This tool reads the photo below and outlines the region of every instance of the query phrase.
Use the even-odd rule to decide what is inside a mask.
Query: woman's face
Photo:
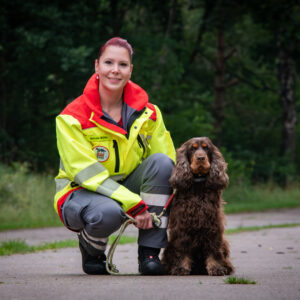
[[[126,48],[121,47],[117,46],[108,46],[102,54],[99,59],[95,61],[95,71],[99,76],[100,81],[99,86],[100,92],[102,88],[112,91],[121,91],[124,87],[131,76],[133,66],[131,62],[129,54]]]

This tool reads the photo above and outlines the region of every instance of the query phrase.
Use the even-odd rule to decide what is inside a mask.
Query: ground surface
[[[139,276],[135,275],[119,276],[89,276],[84,274],[81,269],[81,257],[78,249],[70,248],[55,251],[48,251],[30,254],[5,256],[0,257],[0,299],[97,299],[232,299],[300,299],[300,226],[290,228],[280,228],[241,233],[227,236],[231,246],[231,253],[232,261],[236,269],[234,276],[248,278],[258,282],[254,285],[230,285],[223,282],[224,277],[194,276]],[[227,216],[227,228],[232,228],[275,224],[300,223],[300,209],[232,215]],[[75,234],[63,228],[42,229],[0,232],[0,241],[4,240],[20,238],[31,244],[39,244],[46,241],[62,240],[68,238],[76,238]],[[114,262],[122,273],[137,273],[137,246],[133,244],[117,246]],[[132,226],[124,233],[128,235],[137,235],[137,230]]]

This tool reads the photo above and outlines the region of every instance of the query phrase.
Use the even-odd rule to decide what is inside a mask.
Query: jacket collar
[[[139,86],[131,81],[128,81],[124,88],[123,99],[126,104],[135,109],[139,111],[145,107],[148,102],[148,96],[146,92]],[[93,112],[101,117],[103,114],[99,92],[99,79],[97,74],[95,73],[88,81],[83,93],[86,96],[87,104]]]
[[[104,115],[102,109],[101,105],[101,101],[99,93],[99,79],[96,73],[92,75],[92,76],[87,83],[83,93],[85,97],[86,103],[87,105],[93,113],[92,120],[103,126],[118,132],[122,134],[128,133],[123,129],[115,125],[108,122],[101,118]],[[141,111],[148,103],[148,96],[146,92],[139,86],[131,81],[128,81],[124,88],[123,97],[124,102],[129,106],[138,111]]]

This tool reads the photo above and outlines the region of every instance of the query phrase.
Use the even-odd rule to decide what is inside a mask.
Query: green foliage
[[[63,226],[53,207],[53,200],[55,191],[54,180],[52,176],[47,174],[36,174],[28,171],[29,165],[16,163],[11,168],[0,164],[0,230],[23,228],[31,228],[51,226]],[[290,185],[284,189],[272,183],[253,186],[249,184],[249,178],[243,175],[251,172],[251,168],[236,160],[231,161],[230,156],[224,151],[229,163],[229,173],[231,177],[231,182],[228,188],[224,192],[224,200],[228,203],[225,206],[226,213],[235,213],[249,211],[261,211],[276,208],[285,208],[300,207],[300,187],[296,185]]]
[[[34,247],[32,246],[27,245],[26,242],[25,242],[21,240],[8,240],[10,241],[5,241],[1,242],[0,247],[0,256],[15,254],[23,254],[27,253],[34,252]]]
[[[244,278],[242,277],[237,277],[232,276],[225,278],[224,281],[226,284],[256,284],[257,282],[251,279]]]
[[[270,183],[269,184],[257,185],[253,186],[245,184],[241,184],[235,185],[231,184],[230,187],[225,190],[223,195],[224,199],[227,203],[225,206],[225,213],[232,213],[258,211],[264,211],[270,209],[278,209],[287,207],[291,208],[300,206],[300,191],[299,186],[292,186],[284,188],[284,189],[274,184]]]
[[[28,245],[25,241],[16,239],[18,240],[12,240],[4,241],[0,243],[0,256],[16,254],[23,254],[35,252],[39,251],[52,250],[56,250],[64,248],[78,248],[78,239],[71,239],[59,241],[51,242],[47,242],[40,245],[32,246]],[[120,239],[118,245],[124,244],[133,243],[137,242],[137,238],[123,235]],[[116,237],[115,235],[111,235],[109,239],[109,245]]]
[[[1,5],[0,20],[3,28],[0,40],[0,93],[2,108],[0,112],[0,161],[9,164],[15,161],[30,162],[30,169],[55,173],[58,165],[54,120],[66,104],[81,94],[87,80],[94,71],[94,62],[101,44],[112,36],[121,36],[129,40],[135,49],[133,80],[147,90],[151,102],[158,104],[164,115],[166,126],[171,131],[176,147],[192,136],[208,136],[215,140],[213,105],[215,96],[216,48],[216,34],[224,29],[225,43],[225,54],[234,54],[227,57],[225,83],[237,79],[237,84],[225,90],[224,117],[222,125],[222,147],[228,160],[231,182],[241,182],[252,183],[274,181],[283,185],[299,181],[300,161],[299,151],[300,143],[300,122],[297,126],[295,160],[291,161],[291,153],[281,156],[283,119],[280,101],[280,86],[278,70],[278,50],[276,46],[276,38],[286,45],[295,45],[290,51],[290,58],[294,61],[296,112],[300,109],[299,58],[299,31],[296,30],[300,14],[299,4],[293,1],[259,1],[241,2],[236,0],[216,1],[124,1],[47,1],[14,1],[4,0]],[[6,187],[2,191],[6,196],[10,189]],[[8,195],[9,201],[16,201]]]
[[[231,229],[227,229],[226,232],[227,236],[229,234],[235,234],[245,232],[257,231],[261,230],[277,228],[287,228],[296,227],[300,226],[300,223],[288,223],[286,224],[278,224],[272,225],[258,226],[242,227]]]
[[[28,164],[23,164],[15,163],[13,167],[7,167],[3,165],[0,165],[0,176],[1,180],[0,185],[0,230],[19,228],[26,228],[50,226],[58,226],[62,224],[53,208],[53,200],[55,189],[53,177],[51,175],[29,174],[28,171]]]
[[[133,237],[124,235],[122,235],[118,243],[120,246],[121,244],[136,243],[137,241],[137,237]],[[112,244],[114,240],[115,240],[117,236],[115,235],[111,235],[109,238],[109,244]]]

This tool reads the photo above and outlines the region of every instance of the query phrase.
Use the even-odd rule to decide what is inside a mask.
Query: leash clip
[[[162,222],[161,221],[160,216],[157,216],[156,213],[151,213],[152,219],[152,223],[154,228],[158,228],[160,227]]]

